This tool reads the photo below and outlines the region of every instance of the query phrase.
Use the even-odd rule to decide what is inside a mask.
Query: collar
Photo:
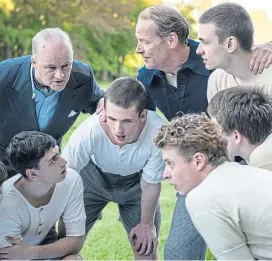
[[[56,93],[56,91],[47,86],[44,86],[38,82],[35,76],[35,72],[33,67],[31,64],[30,76],[31,74],[31,81],[33,94],[32,95],[32,99],[35,98],[35,91],[37,90],[43,94],[45,96],[50,96]]]

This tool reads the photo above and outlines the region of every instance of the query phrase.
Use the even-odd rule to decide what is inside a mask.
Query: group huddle
[[[98,87],[91,66],[73,59],[73,47],[68,34],[58,28],[48,28],[38,32],[32,41],[32,55],[5,60],[0,63],[0,223],[0,260],[57,260],[82,260],[80,253],[87,235],[109,202],[118,204],[120,219],[128,235],[135,259],[158,260],[157,247],[160,233],[161,215],[159,202],[162,180],[168,181],[177,191],[177,200],[168,237],[164,247],[164,260],[204,260],[207,246],[217,259],[249,260],[260,259],[272,259],[272,189],[272,66],[272,43],[267,43],[253,48],[253,26],[250,16],[242,6],[232,3],[225,3],[211,8],[204,12],[199,19],[198,43],[188,38],[189,33],[187,21],[176,9],[161,5],[150,7],[140,13],[136,27],[137,53],[142,55],[145,64],[139,71],[137,78],[123,77],[114,80],[105,92]],[[92,114],[75,129],[65,147],[61,147],[62,138],[73,124],[81,112]],[[164,120],[154,111],[158,108],[168,121]]]

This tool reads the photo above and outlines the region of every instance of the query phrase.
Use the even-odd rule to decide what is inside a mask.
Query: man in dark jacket
[[[94,113],[100,100],[103,96],[103,92],[99,87],[94,77],[92,69],[87,65],[79,61],[73,60],[73,50],[70,38],[67,33],[58,28],[48,28],[39,32],[32,40],[32,56],[27,56],[4,60],[0,64],[0,158],[8,168],[9,178],[15,174],[7,160],[5,150],[13,136],[22,131],[31,130],[42,131],[54,137],[60,145],[63,136],[73,124],[81,112]]]

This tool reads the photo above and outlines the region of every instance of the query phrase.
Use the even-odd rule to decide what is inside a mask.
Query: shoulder
[[[158,70],[151,69],[153,70],[148,69],[144,66],[138,70],[137,80],[141,81],[145,87],[146,87],[150,86],[155,73]]]
[[[249,165],[261,168],[265,168],[271,170],[272,170],[272,134],[270,134],[263,143],[253,150],[253,151],[250,156],[249,161]]]
[[[72,73],[78,73],[88,76],[90,76],[90,71],[91,67],[88,65],[78,60],[74,60],[72,66]]]
[[[167,124],[156,112],[148,110],[148,112],[146,136],[150,136],[150,134],[152,138],[153,137],[156,131],[163,125]]]
[[[65,179],[59,183],[57,185],[58,192],[61,192],[61,194],[65,194],[68,199],[73,193],[76,189],[76,188],[84,186],[82,184],[82,180],[80,175],[77,171],[73,169],[68,167],[67,169],[67,173]]]
[[[18,68],[25,62],[30,62],[31,60],[31,56],[21,56],[23,57],[19,57],[7,59],[0,62],[0,68],[5,68],[3,67],[8,68],[6,67],[10,68],[12,67],[14,68],[18,67]]]
[[[225,71],[222,69],[217,69],[215,70],[211,73],[211,74],[209,78],[209,82],[210,80],[210,79],[215,81],[216,80],[228,77],[229,74]]]
[[[75,79],[78,84],[86,85],[90,85],[93,81],[94,80],[94,76],[92,68],[88,65],[80,61],[76,60],[74,60],[72,65],[72,69],[71,74]]]
[[[71,136],[75,134],[78,136],[80,136],[85,137],[86,135],[89,136],[92,131],[93,133],[93,130],[99,128],[100,126],[99,115],[93,114],[84,120],[75,130],[72,134]]]
[[[216,93],[229,87],[228,84],[228,79],[231,75],[226,72],[222,69],[216,69],[216,70],[212,72],[208,80],[208,87],[207,94],[208,100],[209,102]]]
[[[27,204],[25,199],[21,196],[17,190],[13,189],[10,189],[12,190],[3,193],[3,195],[0,206],[0,215],[1,219],[4,219],[5,217],[9,217],[13,219],[20,220],[24,217],[29,213]]]

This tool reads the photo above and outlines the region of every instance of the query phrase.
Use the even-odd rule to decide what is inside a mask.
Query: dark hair
[[[56,142],[54,138],[47,134],[41,132],[33,131],[23,131],[13,137],[7,149],[7,153],[10,163],[15,170],[19,173],[26,177],[26,170],[32,168],[39,169],[39,162],[44,156],[47,151],[56,146]]]
[[[2,161],[0,161],[0,187],[6,179],[7,177],[8,176],[6,167]]]
[[[216,34],[220,44],[228,37],[232,36],[236,37],[242,49],[246,51],[251,51],[253,43],[254,29],[252,21],[248,13],[245,8],[240,5],[233,3],[224,3],[219,5],[218,5],[211,8],[206,11],[200,16],[199,21],[200,24],[208,24],[210,23],[215,25],[216,29]]]
[[[225,133],[229,134],[235,130],[238,130],[244,137],[248,139],[249,143],[254,144],[261,142],[270,135],[272,127],[272,98],[260,88],[247,86],[238,86],[236,87],[229,88],[219,92],[211,99],[207,110],[209,115],[215,118],[217,122],[221,125]]]
[[[129,77],[121,77],[112,82],[112,83],[109,88],[105,91],[105,107],[107,103],[107,101],[113,102],[112,103],[125,109],[129,108],[135,105],[139,114],[140,115],[143,111],[145,108],[147,100],[147,93],[145,89],[145,88],[141,82],[133,78]]]
[[[183,15],[177,10],[171,7],[163,5],[159,5],[155,6],[149,7],[142,11],[138,17],[138,19],[149,20],[149,19],[154,21],[156,25],[156,30],[155,32],[157,36],[162,37],[168,36],[173,32],[177,34],[179,41],[181,44],[185,44],[187,40],[189,33],[189,27],[187,22]]]

